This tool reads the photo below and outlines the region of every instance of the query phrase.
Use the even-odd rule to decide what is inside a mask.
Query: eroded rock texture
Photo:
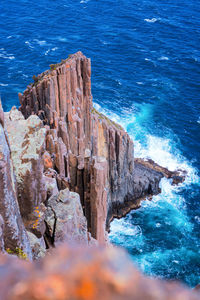
[[[45,215],[45,221],[47,226],[46,237],[48,243],[49,241],[49,247],[52,245],[57,246],[59,243],[64,242],[73,243],[88,244],[87,226],[87,222],[85,216],[84,218],[82,207],[80,203],[80,198],[78,194],[73,192],[70,192],[68,188],[60,191],[57,195],[53,195],[48,199],[47,204],[47,209]]]
[[[105,230],[106,224],[112,215],[112,206],[123,205],[125,199],[131,198],[133,194],[133,169],[134,165],[133,156],[133,144],[126,132],[119,126],[94,110],[92,106],[91,83],[90,79],[91,73],[91,69],[90,60],[85,57],[80,51],[60,64],[51,67],[55,70],[45,72],[39,76],[33,85],[28,87],[24,94],[19,96],[21,104],[21,111],[26,119],[33,113],[38,115],[46,126],[47,131],[46,142],[45,167],[48,173],[48,168],[56,170],[56,178],[59,189],[69,188],[80,195],[81,201],[88,224],[88,228],[94,238],[96,238],[101,242],[105,241]]]
[[[98,300],[102,299],[109,300],[192,300],[199,300],[199,294],[194,291],[188,290],[182,286],[176,283],[168,283],[142,276],[133,266],[130,260],[123,251],[112,247],[102,248],[75,247],[73,248],[63,246],[56,250],[53,254],[48,256],[39,263],[32,264],[21,261],[16,258],[0,255],[0,299],[5,300],[19,300],[23,299],[30,300],[91,300]]]
[[[36,116],[30,116],[26,121],[23,116],[15,107],[10,112],[5,114],[5,122],[10,144],[11,156],[13,163],[17,186],[17,197],[22,217],[26,228],[30,231],[34,233],[40,238],[45,233],[44,218],[44,212],[45,208],[43,203],[46,199],[46,190],[43,172],[43,160],[42,156],[45,149],[45,144],[46,130],[43,126],[42,121]]]
[[[20,249],[25,252],[30,259],[32,258],[31,250],[27,234],[21,217],[17,199],[16,188],[16,184],[14,175],[12,162],[11,158],[10,147],[6,130],[4,128],[4,115],[0,104],[0,213],[1,217],[0,224],[0,231],[4,230],[1,235],[1,248],[5,247],[5,249],[8,249],[14,253]]]
[[[141,161],[137,163],[134,169],[133,143],[128,135],[120,126],[101,114],[92,107],[91,82],[91,62],[80,51],[60,63],[55,65],[51,65],[51,69],[35,77],[35,83],[29,86],[24,93],[19,95],[21,106],[20,110],[27,120],[33,113],[39,116],[46,128],[46,150],[43,157],[45,172],[47,177],[48,195],[55,195],[57,191],[68,188],[80,195],[83,210],[87,220],[89,233],[100,242],[106,242],[106,229],[113,217],[120,217],[124,215],[132,208],[139,208],[141,199],[160,192],[159,182],[162,177],[167,175],[163,168],[159,170],[159,166],[142,165]],[[178,180],[178,176],[174,180]]]

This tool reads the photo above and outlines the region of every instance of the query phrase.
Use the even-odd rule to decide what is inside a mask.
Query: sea
[[[32,80],[32,76],[36,75],[49,68],[50,64],[59,62],[70,54],[80,50],[92,60],[92,93],[95,107],[115,121],[121,124],[133,139],[135,157],[150,158],[161,165],[171,170],[182,169],[188,171],[185,183],[173,187],[168,179],[162,179],[160,185],[163,192],[149,201],[143,201],[140,209],[131,211],[125,218],[111,222],[110,242],[127,250],[134,263],[141,271],[149,276],[175,281],[180,281],[191,287],[200,283],[200,1],[196,0],[55,0],[0,0],[0,93],[5,112],[14,105],[19,107],[18,92],[22,92]]]

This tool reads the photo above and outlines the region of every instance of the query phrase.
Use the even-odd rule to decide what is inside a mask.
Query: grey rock
[[[45,221],[47,226],[47,230],[46,234],[51,244],[56,245],[62,242],[76,242],[81,243],[88,244],[87,225],[86,218],[84,217],[79,195],[77,193],[71,192],[67,189],[65,189],[55,196],[52,196],[47,202],[47,209],[45,215]]]
[[[45,256],[46,252],[46,247],[45,242],[43,237],[41,238],[37,238],[33,233],[29,232],[27,232],[29,239],[32,251],[32,255],[34,260],[39,259]]]

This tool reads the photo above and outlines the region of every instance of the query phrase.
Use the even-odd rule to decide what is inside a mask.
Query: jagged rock
[[[79,194],[84,213],[87,219],[88,229],[95,238],[102,242],[106,236],[106,223],[108,230],[110,221],[114,217],[121,217],[131,208],[139,207],[142,198],[159,192],[158,184],[161,177],[160,173],[173,179],[174,184],[180,181],[179,173],[169,174],[166,169],[154,164],[153,171],[150,170],[153,164],[149,162],[149,166],[142,168],[142,163],[137,161],[136,169],[134,172],[134,154],[133,143],[128,135],[121,126],[115,123],[102,114],[95,110],[92,106],[91,81],[91,62],[80,51],[58,64],[51,66],[51,70],[46,71],[39,75],[34,84],[28,87],[19,97],[21,105],[20,109],[26,119],[33,114],[38,115],[46,127],[47,132],[46,139],[46,149],[44,162],[46,170],[50,167],[57,172],[56,179],[59,190],[67,188]],[[93,157],[102,158],[108,163],[103,168],[93,163]],[[146,173],[142,180],[142,169]]]
[[[29,239],[32,251],[32,255],[34,260],[39,259],[45,256],[46,252],[46,247],[45,242],[43,237],[41,238],[37,238],[33,233],[29,232],[27,232]]]
[[[4,239],[4,243],[5,249],[10,249],[14,254],[16,251],[16,249],[21,249],[30,259],[32,258],[30,246],[29,242],[24,225],[21,218],[18,204],[16,194],[16,188],[12,162],[10,158],[10,147],[7,136],[6,132],[2,126],[2,117],[3,113],[0,107],[1,114],[0,131],[0,213],[3,218],[4,224],[3,235]],[[1,228],[2,230],[2,223]]]
[[[47,208],[45,218],[47,228],[46,235],[47,239],[49,242],[49,246],[52,245],[58,246],[57,245],[62,242],[76,242],[81,243],[88,244],[87,225],[86,218],[84,217],[79,195],[77,193],[71,192],[67,189],[61,191],[56,195],[51,197],[47,202]]]
[[[80,195],[81,201],[88,224],[88,228],[92,232],[92,236],[102,240],[105,235],[105,219],[107,216],[107,210],[112,212],[112,207],[115,202],[119,201],[123,204],[125,198],[129,198],[133,191],[133,144],[127,133],[119,126],[101,114],[92,109],[91,80],[90,81],[91,71],[90,60],[85,57],[80,51],[66,60],[59,64],[55,65],[53,71],[46,71],[38,76],[38,81],[26,90],[23,95],[19,95],[21,106],[20,110],[27,119],[32,113],[37,114],[43,121],[48,126],[46,140],[46,149],[49,154],[45,153],[45,164],[47,169],[51,164],[58,174],[57,178],[58,188],[63,189],[67,187]],[[102,157],[107,160],[106,170],[99,172],[103,175],[96,175],[102,177],[105,185],[95,191],[95,187],[91,180],[97,180],[89,174],[93,171],[93,156]],[[101,191],[107,190],[103,197],[104,204],[102,205],[103,211],[99,213],[99,221],[97,215],[97,207],[101,204]],[[91,196],[96,193],[96,198]]]
[[[57,195],[59,191],[58,190],[57,182],[55,177],[44,176],[46,177],[44,177],[45,179],[46,186],[47,192],[47,197],[49,198],[54,195]]]
[[[23,219],[26,228],[34,233],[39,237],[41,237],[45,231],[44,218],[44,207],[42,204],[46,199],[46,190],[43,172],[43,161],[42,156],[45,149],[45,143],[46,131],[40,119],[36,116],[30,116],[26,121],[22,114],[14,107],[10,112],[6,114],[5,121],[9,139],[11,152],[11,158],[12,158],[17,185],[17,196],[20,208],[21,215]]]
[[[0,255],[0,299],[5,300],[19,300],[23,299],[30,300],[51,300],[69,300],[73,299],[78,300],[155,300],[199,300],[199,294],[194,291],[188,289],[177,283],[171,283],[145,277],[136,270],[128,256],[121,250],[111,247],[104,248],[80,247],[79,248],[63,246],[57,249],[53,254],[48,256],[39,263],[26,263],[18,259],[4,255]]]
[[[142,165],[146,168],[151,169],[153,170],[161,173],[163,177],[165,177],[169,179],[172,179],[172,184],[175,185],[176,185],[183,182],[185,179],[187,173],[185,170],[181,170],[171,171],[166,168],[159,165],[152,160],[151,159],[147,159],[135,158],[135,163]]]

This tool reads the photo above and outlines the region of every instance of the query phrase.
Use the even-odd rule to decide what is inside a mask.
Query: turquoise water
[[[32,76],[40,73],[54,63],[79,50],[92,59],[92,91],[96,107],[124,126],[135,142],[135,156],[149,157],[172,170],[182,168],[188,171],[186,182],[178,187],[172,187],[168,181],[164,180],[160,183],[163,189],[162,195],[155,196],[151,202],[144,201],[140,210],[132,211],[125,219],[112,221],[110,239],[113,243],[126,248],[137,265],[147,274],[172,280],[178,279],[193,287],[200,282],[200,261],[199,257],[200,235],[200,181],[199,177],[200,165],[200,84],[199,77],[200,55],[200,20],[200,2],[193,0],[174,1],[144,0],[137,1],[133,0],[76,0],[36,1],[28,0],[10,1],[1,0],[0,7],[0,92],[4,108],[8,110],[14,105],[19,105],[17,93],[22,92],[32,80]]]

